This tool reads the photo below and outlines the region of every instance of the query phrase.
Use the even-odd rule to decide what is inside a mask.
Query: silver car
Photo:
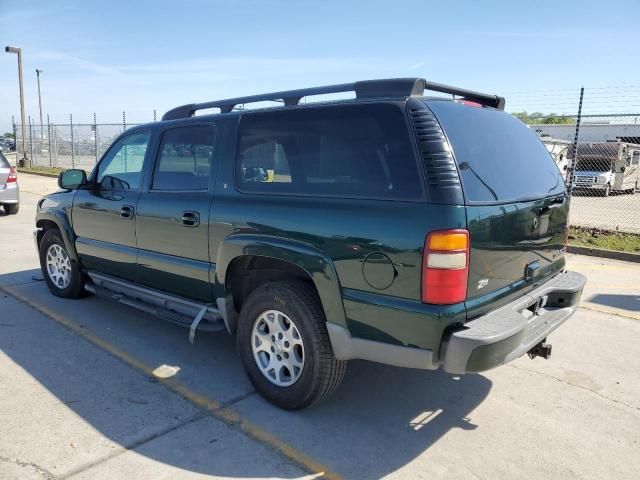
[[[18,213],[19,207],[19,189],[16,169],[12,167],[3,154],[0,151],[0,203],[8,215]]]

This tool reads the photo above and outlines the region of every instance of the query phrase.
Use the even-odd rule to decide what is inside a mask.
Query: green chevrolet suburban
[[[39,200],[34,234],[45,281],[53,294],[74,299],[88,292],[149,312],[158,318],[188,326],[191,342],[197,330],[225,330],[236,337],[241,360],[253,385],[268,401],[287,409],[302,409],[326,397],[340,385],[349,359],[363,359],[401,367],[439,369],[458,375],[493,368],[523,355],[548,357],[552,350],[545,338],[575,312],[586,278],[565,270],[564,247],[566,242],[569,199],[560,172],[540,141],[526,125],[504,111],[504,98],[412,78],[365,81],[185,105],[167,112],[160,122],[130,128],[115,140],[88,177],[83,170],[67,170],[59,177],[60,190]],[[306,104],[301,99],[349,91],[353,98]],[[245,105],[265,101],[277,102],[275,107],[246,109]],[[204,109],[218,109],[216,114],[194,115]],[[425,90],[440,93],[425,97]]]

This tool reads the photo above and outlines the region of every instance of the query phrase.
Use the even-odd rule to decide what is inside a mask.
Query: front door
[[[208,237],[210,210],[212,199],[210,181],[214,152],[215,127],[210,124],[193,124],[166,129],[162,134],[148,191],[144,192],[139,199],[136,223],[138,246],[138,277],[140,283],[160,290],[205,302],[211,302],[209,243]]]
[[[110,147],[90,179],[91,183],[87,188],[78,190],[75,197],[72,212],[72,223],[77,236],[76,248],[81,260],[86,268],[130,280],[136,280],[137,264],[136,224],[137,206],[142,180],[143,167],[150,135],[149,131],[136,131],[122,137]]]

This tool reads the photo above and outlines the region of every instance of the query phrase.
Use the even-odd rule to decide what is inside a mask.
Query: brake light
[[[424,246],[422,262],[422,277],[421,296],[424,303],[443,305],[457,303],[463,301],[466,297],[469,261],[469,231],[462,229],[435,231],[428,234]]]
[[[10,167],[10,171],[6,182],[9,183],[13,182],[17,182],[17,173],[15,167]]]
[[[460,103],[468,106],[477,107],[482,107],[482,103],[481,105],[480,103],[468,100],[457,100],[457,103]]]

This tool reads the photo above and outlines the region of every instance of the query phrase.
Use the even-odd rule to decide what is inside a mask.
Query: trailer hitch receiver
[[[547,360],[551,355],[552,349],[552,345],[547,343],[546,344],[546,338],[541,341],[541,342],[537,344],[527,352],[528,356],[532,359],[536,357],[541,357]]]

